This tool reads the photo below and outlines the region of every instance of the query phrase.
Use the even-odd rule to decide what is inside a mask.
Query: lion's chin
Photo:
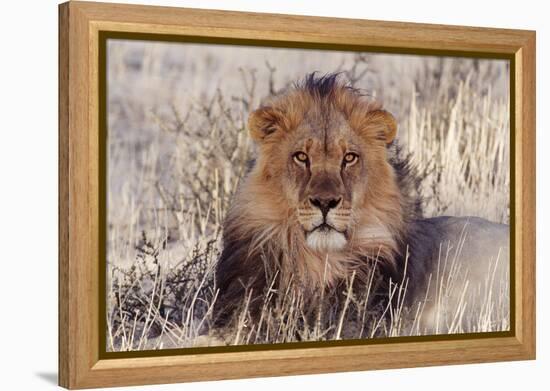
[[[327,230],[316,230],[307,234],[307,243],[310,248],[316,251],[325,252],[332,252],[342,250],[345,246],[347,242],[345,235],[342,233],[332,229]]]

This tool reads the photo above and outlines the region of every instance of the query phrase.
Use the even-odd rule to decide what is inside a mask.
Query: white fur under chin
[[[317,251],[335,251],[342,250],[345,246],[347,242],[345,235],[341,233],[334,230],[315,230],[307,235],[307,243],[310,248]]]

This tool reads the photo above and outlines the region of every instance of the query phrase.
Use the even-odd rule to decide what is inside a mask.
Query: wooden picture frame
[[[71,2],[59,5],[59,379],[59,384],[69,389],[301,374],[531,359],[535,359],[535,32],[530,31],[313,17],[81,2]],[[178,355],[156,355],[119,358],[105,357],[100,351],[102,320],[99,297],[101,285],[99,260],[104,253],[100,238],[102,219],[99,212],[106,204],[100,195],[105,190],[99,178],[104,163],[99,138],[101,102],[99,98],[100,79],[101,35],[105,32],[151,34],[167,37],[186,36],[202,39],[230,39],[276,45],[299,43],[319,47],[335,45],[360,47],[368,51],[507,58],[511,61],[511,121],[514,149],[512,154],[513,248],[512,330],[504,336],[477,336],[473,338],[450,338],[428,341],[403,339],[396,342],[355,345],[341,345],[221,352],[217,351]]]

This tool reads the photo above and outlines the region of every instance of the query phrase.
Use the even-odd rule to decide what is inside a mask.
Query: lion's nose
[[[311,205],[320,209],[322,213],[325,218],[330,210],[336,208],[340,203],[342,199],[341,197],[336,198],[330,197],[327,198],[323,197],[309,197],[309,201]]]

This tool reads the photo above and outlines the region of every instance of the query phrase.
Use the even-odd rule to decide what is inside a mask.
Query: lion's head
[[[396,124],[394,118],[377,104],[360,95],[357,91],[338,83],[335,75],[319,78],[309,75],[303,84],[284,95],[276,97],[251,114],[249,124],[251,135],[260,145],[258,163],[254,173],[256,180],[280,192],[279,197],[303,231],[307,244],[313,252],[339,252],[366,238],[384,239],[384,246],[391,245],[392,230],[398,228],[400,221],[400,195],[392,168],[386,156],[386,146],[393,141],[396,133]]]
[[[234,199],[224,227],[224,250],[218,265],[217,278],[222,294],[231,296],[244,287],[251,287],[257,291],[269,282],[269,275],[277,275],[279,284],[287,285],[291,281],[312,292],[324,286],[331,286],[354,273],[360,278],[366,276],[372,260],[391,265],[400,253],[407,222],[408,199],[399,170],[407,168],[388,153],[398,130],[394,118],[377,103],[341,82],[335,74],[318,77],[312,74],[285,92],[269,99],[249,116],[249,132],[258,145],[258,155],[254,166],[241,185]]]

